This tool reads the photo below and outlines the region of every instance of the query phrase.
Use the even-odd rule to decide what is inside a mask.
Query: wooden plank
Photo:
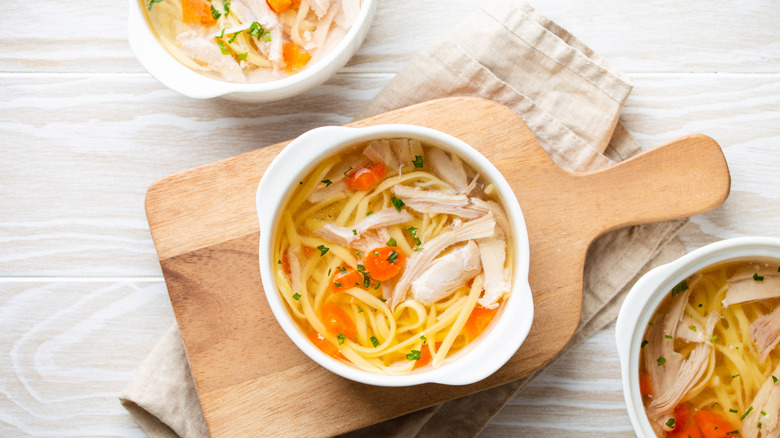
[[[430,102],[356,122],[355,127],[383,123],[414,123],[448,132],[477,148],[504,174],[523,208],[531,246],[529,282],[534,293],[534,326],[524,345],[505,367],[484,381],[463,387],[428,386],[408,388],[372,387],[349,382],[307,362],[280,331],[263,299],[256,265],[258,233],[254,203],[255,188],[264,169],[284,143],[176,174],[158,181],[147,193],[147,214],[206,419],[212,436],[228,436],[238,433],[323,436],[350,430],[518,378],[550,360],[565,344],[578,324],[585,253],[591,241],[602,233],[617,227],[685,216],[717,207],[728,193],[729,177],[719,146],[704,136],[687,137],[604,171],[570,175],[555,165],[515,113],[491,101],[469,98],[453,98]],[[299,393],[311,394],[306,402],[323,410],[311,427],[292,421]],[[382,409],[354,412],[337,409],[324,401],[356,399],[381,401]],[[280,412],[259,423],[250,420],[272,405]],[[290,394],[281,394],[273,388],[283,384]],[[310,391],[315,380],[317,392]]]

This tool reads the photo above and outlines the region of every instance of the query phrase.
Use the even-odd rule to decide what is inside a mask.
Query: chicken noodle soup
[[[423,366],[437,367],[476,340],[494,319],[511,291],[514,249],[507,245],[510,230],[507,216],[494,186],[460,158],[434,146],[408,139],[375,140],[355,146],[324,161],[300,181],[283,210],[274,240],[275,280],[284,302],[299,327],[320,350],[366,371],[383,374],[405,374]]]
[[[236,83],[264,82],[292,75],[314,62],[342,39],[357,17],[361,6],[361,0],[142,0],[156,34],[167,51],[188,68],[210,77]]]
[[[645,332],[641,347],[640,370],[640,387],[648,418],[658,437],[780,437],[780,382],[780,261],[733,261],[718,264],[696,273],[673,288],[654,314]]]

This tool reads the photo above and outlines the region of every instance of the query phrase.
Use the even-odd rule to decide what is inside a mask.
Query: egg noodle
[[[465,284],[445,298],[427,306],[410,299],[399,303],[393,310],[383,298],[383,285],[365,276],[365,284],[349,287],[335,293],[331,290],[332,274],[345,267],[361,271],[360,251],[328,241],[315,234],[315,230],[327,223],[350,227],[374,212],[393,207],[391,187],[402,184],[429,189],[450,189],[449,185],[431,173],[423,171],[399,173],[399,169],[388,168],[386,176],[370,190],[350,192],[339,191],[316,202],[307,199],[312,192],[321,187],[324,179],[343,161],[343,157],[334,157],[323,162],[300,183],[289,200],[277,228],[274,244],[275,278],[280,294],[297,324],[321,350],[366,371],[383,374],[404,374],[413,371],[423,357],[428,356],[431,366],[437,367],[448,357],[463,349],[478,333],[469,333],[464,327],[483,290],[483,273],[476,276],[470,284]],[[410,212],[414,219],[403,224],[389,226],[387,230],[402,254],[408,256],[424,250],[426,242],[448,230],[453,220],[451,215]],[[334,303],[354,322],[356,330],[353,337],[329,332],[322,317],[323,308]],[[513,266],[512,251],[508,252],[505,266]]]

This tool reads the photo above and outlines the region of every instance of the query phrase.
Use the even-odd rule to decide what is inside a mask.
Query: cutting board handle
[[[723,152],[716,141],[706,135],[694,134],[675,139],[604,170],[573,174],[575,187],[586,188],[587,192],[584,196],[589,199],[580,199],[578,206],[588,206],[590,216],[597,227],[594,231],[596,236],[608,231],[627,226],[688,217],[714,209],[726,200],[730,190],[730,174]]]

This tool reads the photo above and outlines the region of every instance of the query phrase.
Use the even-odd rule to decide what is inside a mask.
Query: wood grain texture
[[[347,123],[416,52],[455,28],[475,5],[467,0],[383,1],[365,43],[347,67],[326,84],[290,101],[267,105],[239,105],[224,101],[191,101],[165,89],[141,69],[125,41],[125,2],[76,3],[59,0],[17,3],[0,26],[0,287],[0,323],[4,330],[0,340],[0,436],[145,436],[116,401],[119,389],[173,320],[155,251],[144,216],[143,197],[147,187],[163,176],[286,140],[317,126]],[[671,2],[664,0],[637,2],[579,0],[531,1],[532,6],[573,33],[616,67],[627,72],[635,87],[621,118],[643,146],[649,147],[695,131],[714,137],[723,147],[733,177],[729,199],[715,211],[694,216],[680,235],[689,250],[723,238],[759,234],[778,236],[780,150],[780,10],[772,0]],[[555,364],[491,422],[482,436],[632,436],[618,386],[617,359],[609,327]],[[95,295],[125,304],[129,283],[156,280],[155,298],[126,314],[97,322],[106,307]],[[116,377],[94,378],[90,384],[72,384],[85,369]],[[57,360],[44,360],[49,350],[57,338]],[[74,333],[98,325],[100,329],[83,338]],[[43,287],[52,288],[49,294],[32,293]]]
[[[327,436],[364,426],[519,378],[549,361],[563,348],[579,323],[583,269],[588,246],[598,235],[618,227],[685,217],[715,208],[726,198],[729,188],[728,170],[718,144],[706,136],[689,136],[673,141],[605,170],[578,174],[566,172],[553,163],[519,117],[503,106],[483,99],[452,98],[433,101],[352,123],[352,127],[387,123],[412,123],[444,131],[475,147],[501,171],[513,189],[523,210],[531,246],[529,282],[534,295],[534,323],[528,338],[515,356],[503,368],[482,382],[462,387],[431,385],[401,389],[373,387],[349,382],[311,364],[280,331],[262,295],[257,265],[258,230],[254,202],[255,189],[265,168],[286,143],[278,144],[163,178],[149,189],[146,202],[147,214],[206,419],[212,436],[232,436],[241,433],[281,436]],[[305,403],[318,406],[317,421],[307,425],[296,421],[294,406],[301,403],[300,394],[310,394]],[[374,402],[383,408],[353,413],[323,401]],[[272,406],[285,408],[272,417],[261,414]],[[277,385],[287,387],[289,395],[279,393]],[[248,421],[262,415],[263,422]]]

